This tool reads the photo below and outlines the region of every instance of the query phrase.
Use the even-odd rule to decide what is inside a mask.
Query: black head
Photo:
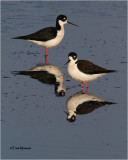
[[[60,27],[67,23],[67,17],[64,15],[59,15],[56,20],[56,29],[59,30],[62,28]]]
[[[70,54],[69,52],[68,59],[69,59],[67,63],[65,63],[65,65],[70,62],[74,62],[72,63],[76,62],[75,63],[77,62],[77,54],[75,52],[71,52]]]
[[[63,25],[68,23],[78,27],[78,25],[76,25],[68,21],[67,22],[67,17],[64,15],[59,15],[56,20],[56,29],[59,30],[61,29],[61,25],[62,27]]]
[[[75,60],[77,59],[77,54],[74,52],[70,52],[72,53],[69,53],[68,57],[72,57],[74,61]]]
[[[59,86],[60,86],[60,82],[56,82],[55,85],[55,94],[58,96],[65,96],[65,89],[58,90]]]
[[[66,119],[70,122],[74,122],[76,120],[76,116],[74,115],[73,114],[71,118],[68,118]]]
[[[64,15],[60,15],[57,17],[57,21],[61,20],[61,21],[65,22],[67,19],[68,18]]]
[[[65,96],[65,90],[60,90],[59,92],[55,91],[56,96],[63,96],[61,97]]]

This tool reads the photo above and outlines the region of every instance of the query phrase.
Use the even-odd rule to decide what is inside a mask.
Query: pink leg
[[[45,50],[45,56],[47,56],[47,47]]]
[[[87,94],[88,88],[86,88],[85,94]]]
[[[86,80],[86,86],[88,89],[88,84]]]
[[[47,64],[47,49],[46,47],[45,54],[45,64]]]
[[[81,82],[81,93],[83,90],[83,82]]]

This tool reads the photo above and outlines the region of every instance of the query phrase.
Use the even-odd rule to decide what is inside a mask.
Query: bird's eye
[[[73,56],[74,61],[76,58],[76,56]]]
[[[66,18],[64,16],[63,21],[66,21]]]

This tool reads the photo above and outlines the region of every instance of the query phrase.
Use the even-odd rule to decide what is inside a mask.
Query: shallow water
[[[127,129],[126,123],[127,119],[127,93],[126,89],[127,83],[127,53],[126,2],[50,2],[37,2],[2,2],[2,15],[1,20],[2,24],[2,52],[1,56],[2,60],[2,68],[1,72],[2,80],[2,104],[1,108],[2,140],[2,158],[9,159],[66,159],[82,158],[87,159],[91,158],[100,159],[126,159]],[[62,42],[56,47],[48,50],[48,63],[55,65],[61,70],[64,80],[63,87],[67,89],[64,97],[56,96],[54,85],[39,82],[38,80],[25,75],[16,75],[11,73],[14,71],[25,71],[44,63],[44,48],[22,40],[13,40],[12,37],[29,34],[47,26],[54,26],[56,17],[60,14],[65,14],[71,22],[79,25],[79,28],[66,24],[65,27],[65,36]],[[67,116],[63,111],[67,112],[67,102],[69,98],[79,92],[81,88],[79,83],[69,77],[67,73],[65,64],[68,59],[68,54],[72,51],[76,52],[79,59],[86,59],[106,68],[117,70],[117,72],[108,74],[107,75],[89,83],[89,88],[87,93],[106,100],[106,101],[116,103],[111,105],[107,104],[94,110],[87,114],[77,115],[75,123],[67,121]],[[32,149],[14,149],[20,147],[29,147]]]

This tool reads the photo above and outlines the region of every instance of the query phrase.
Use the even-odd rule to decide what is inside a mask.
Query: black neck
[[[56,28],[57,30],[61,30],[61,26],[59,24],[57,20],[56,23]]]

